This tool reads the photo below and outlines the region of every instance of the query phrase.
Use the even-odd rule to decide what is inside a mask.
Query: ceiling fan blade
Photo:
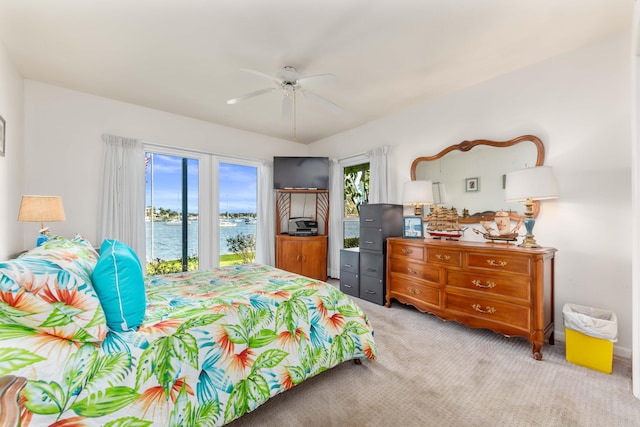
[[[296,82],[301,85],[304,84],[311,82],[311,81],[316,82],[330,81],[334,81],[336,77],[334,74],[328,73],[324,73],[326,74],[322,74],[311,76],[299,78]]]
[[[236,98],[230,99],[227,102],[227,104],[235,104],[237,103],[253,97],[258,96],[262,94],[272,92],[276,90],[275,88],[267,88],[252,92]]]
[[[279,84],[283,82],[284,81],[280,78],[276,76],[270,75],[266,73],[259,71],[247,68],[240,68],[240,70],[246,72],[265,78],[275,82]]]
[[[302,95],[314,101],[325,108],[336,114],[340,114],[343,113],[343,109],[339,106],[331,101],[321,96],[307,90],[301,90]]]
[[[295,96],[293,92],[289,94],[285,92],[283,96],[282,107],[282,119],[283,121],[287,121],[291,120],[293,113],[293,96]]]

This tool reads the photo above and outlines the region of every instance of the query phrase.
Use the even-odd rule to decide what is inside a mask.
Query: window
[[[226,162],[220,162],[218,167],[219,173],[218,181],[219,189],[219,228],[220,244],[219,249],[220,265],[254,262],[255,258],[257,201],[257,167],[249,165]]]
[[[216,267],[220,265],[238,264],[254,260],[257,231],[257,212],[258,162],[234,158],[226,158],[191,150],[170,148],[146,143],[146,208],[145,217],[147,228],[147,274],[158,274]]]
[[[199,163],[197,159],[157,153],[146,152],[146,199],[145,208],[147,267],[147,273],[152,274],[192,270],[197,270],[199,266],[198,258],[199,238],[198,228],[199,222],[198,198],[199,192]]]
[[[343,165],[344,199],[343,224],[343,231],[344,239],[343,246],[346,248],[359,246],[359,216],[360,206],[368,202],[370,176],[370,165],[368,161],[364,162],[361,157]]]

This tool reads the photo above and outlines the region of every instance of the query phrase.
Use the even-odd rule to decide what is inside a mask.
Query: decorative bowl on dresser
[[[542,359],[541,349],[546,338],[553,344],[554,310],[554,260],[556,248],[539,248],[527,249],[504,243],[487,243],[422,239],[388,238],[387,243],[387,261],[386,304],[389,308],[393,299],[405,304],[409,304],[424,312],[432,313],[445,320],[454,320],[473,328],[486,328],[507,336],[523,337],[531,342],[533,356],[537,361]]]

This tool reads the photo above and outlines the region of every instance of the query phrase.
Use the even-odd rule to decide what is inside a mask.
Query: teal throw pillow
[[[146,302],[144,279],[140,262],[135,252],[127,245],[117,240],[105,239],[100,248],[100,257],[93,272],[93,284],[99,298],[107,320],[107,325],[113,330],[121,332],[137,330],[141,325],[145,314]]]

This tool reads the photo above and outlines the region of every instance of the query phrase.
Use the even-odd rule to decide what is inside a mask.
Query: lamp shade
[[[57,196],[46,196],[24,195],[22,197],[18,218],[19,222],[48,222],[65,221],[65,215],[61,197]]]
[[[512,202],[523,201],[527,199],[536,200],[552,199],[558,197],[558,188],[553,169],[549,166],[539,166],[537,167],[527,168],[510,172],[506,174],[505,201]]]
[[[404,183],[402,200],[404,205],[418,205],[433,204],[433,194],[432,183],[431,181],[413,180]]]

